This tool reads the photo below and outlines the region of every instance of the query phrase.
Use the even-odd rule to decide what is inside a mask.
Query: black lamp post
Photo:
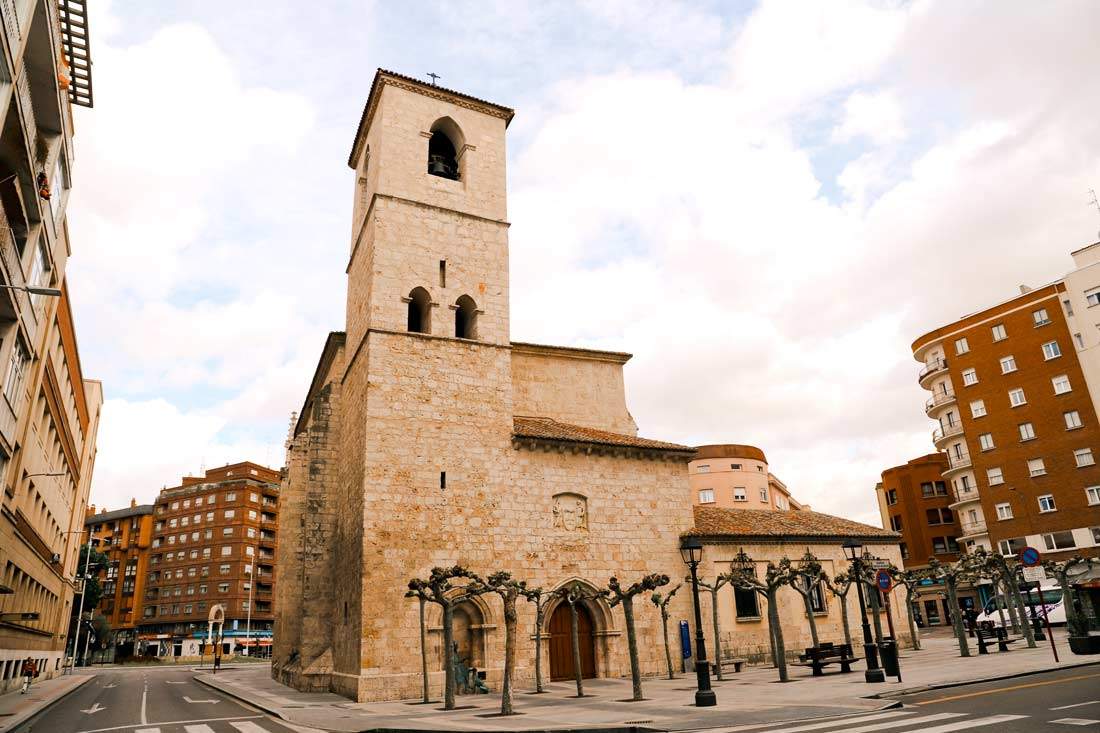
[[[705,642],[702,627],[697,571],[698,566],[702,559],[703,549],[701,541],[696,537],[687,537],[682,540],[680,550],[683,561],[690,567],[696,632],[696,659],[695,663],[697,678],[697,690],[695,695],[696,707],[716,706],[716,696],[711,688],[708,663],[706,659]]]
[[[857,592],[860,608],[860,613],[864,643],[864,649],[867,665],[865,672],[865,681],[869,683],[876,683],[885,682],[885,673],[879,668],[877,649],[872,639],[863,591],[863,579],[861,550],[863,545],[855,539],[847,539],[842,546],[848,559],[851,561],[856,578]]]

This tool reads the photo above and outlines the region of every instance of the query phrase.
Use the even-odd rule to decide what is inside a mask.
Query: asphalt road
[[[16,733],[302,733],[308,729],[283,723],[194,681],[190,667],[166,668],[136,668],[97,670],[97,677],[21,728]]]

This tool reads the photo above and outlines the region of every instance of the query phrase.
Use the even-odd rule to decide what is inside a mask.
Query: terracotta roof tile
[[[900,541],[901,534],[831,515],[810,511],[795,511],[761,510],[726,508],[696,505],[694,509],[695,529],[685,534],[701,536],[774,537],[848,537]]]
[[[514,421],[514,436],[521,438],[529,438],[568,442],[639,448],[693,453],[694,449],[688,446],[636,437],[565,423],[546,417],[515,416]]]

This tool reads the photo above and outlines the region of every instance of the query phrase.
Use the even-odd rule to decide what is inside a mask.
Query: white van
[[[1053,580],[1043,581],[1041,586],[1042,600],[1042,607],[1038,602],[1038,593],[1033,589],[1030,594],[1030,601],[1027,593],[1021,593],[1029,619],[1035,616],[1042,618],[1045,609],[1050,625],[1065,624],[1067,620],[1062,590]],[[1005,600],[1003,594],[990,599],[976,618],[976,622],[979,626],[992,627],[1002,626],[1001,615],[998,611],[998,606],[1003,612],[1005,625],[1011,623],[1010,617],[1005,605]]]

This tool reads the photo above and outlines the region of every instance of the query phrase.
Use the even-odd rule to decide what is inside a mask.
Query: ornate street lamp
[[[696,707],[716,706],[716,696],[711,688],[708,663],[706,659],[705,642],[702,627],[697,569],[703,555],[703,547],[701,541],[696,537],[690,536],[682,539],[680,550],[683,561],[690,567],[696,632],[696,649],[697,653],[695,663],[697,678],[697,690],[695,695]]]
[[[864,642],[864,651],[868,667],[865,671],[865,681],[869,683],[876,683],[885,682],[885,673],[879,668],[877,649],[872,639],[863,591],[862,544],[857,540],[850,538],[842,544],[846,557],[851,561],[856,580],[857,592],[859,602]]]

